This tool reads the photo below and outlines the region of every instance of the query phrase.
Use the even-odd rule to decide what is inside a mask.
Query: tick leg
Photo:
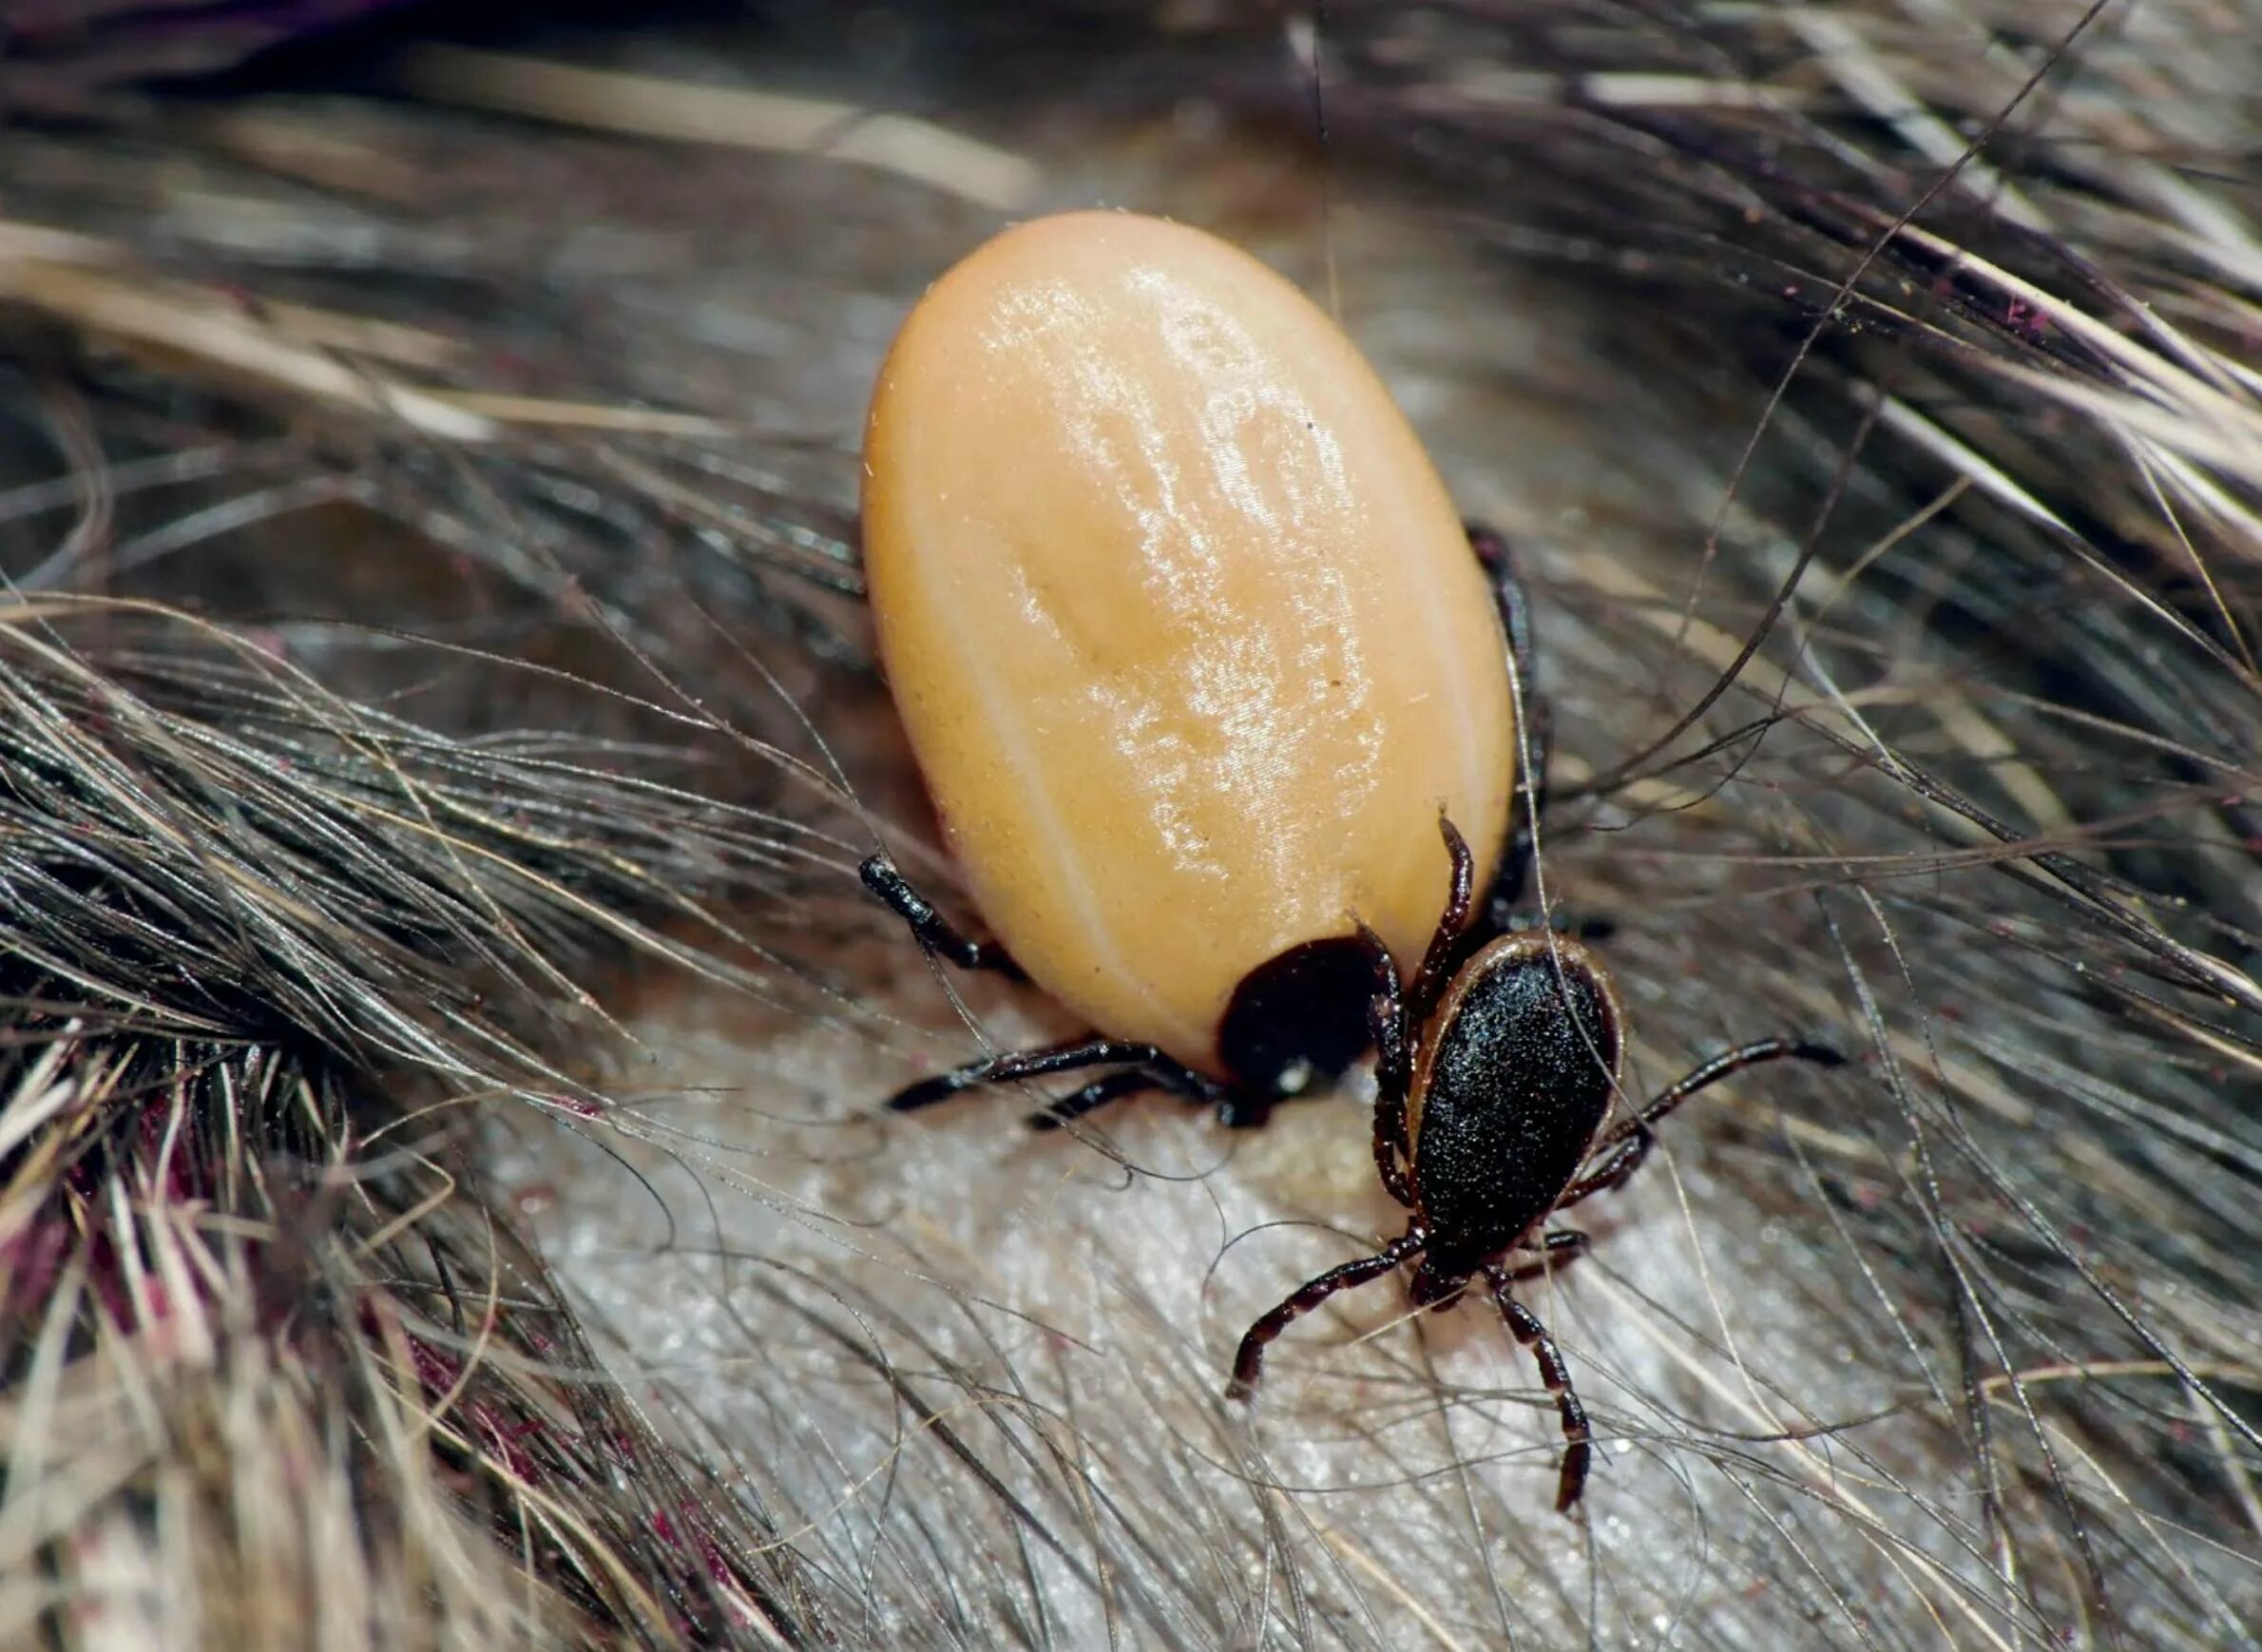
[[[1033,1129],[1059,1130],[1111,1101],[1144,1090],[1167,1087],[1160,1077],[1143,1068],[1135,1068],[1103,1076],[1075,1092],[1054,1102],[1029,1121]]]
[[[1645,1160],[1655,1141],[1654,1133],[1643,1127],[1631,1138],[1618,1143],[1607,1149],[1594,1162],[1594,1170],[1571,1182],[1558,1198],[1555,1208],[1562,1211],[1596,1195],[1622,1186]]]
[[[1416,1027],[1426,1023],[1452,976],[1460,942],[1468,921],[1472,903],[1473,859],[1464,836],[1447,816],[1440,813],[1439,829],[1451,864],[1448,897],[1407,995],[1406,1019]]]
[[[1006,950],[995,941],[978,942],[968,937],[947,919],[902,874],[885,855],[872,855],[862,863],[858,873],[867,890],[904,920],[923,948],[940,955],[962,970],[994,971],[1019,980],[1026,977]]]
[[[1143,1066],[1167,1059],[1152,1046],[1098,1038],[1086,1038],[1029,1050],[1000,1055],[973,1062],[905,1087],[887,1102],[889,1111],[907,1112],[922,1108],[976,1086],[1007,1083],[1102,1065]]]
[[[1118,1045],[1116,1048],[1146,1051],[1136,1070],[1105,1076],[1029,1118],[1030,1127],[1040,1131],[1057,1130],[1112,1100],[1145,1089],[1166,1090],[1198,1104],[1215,1106],[1219,1122],[1232,1129],[1260,1126],[1269,1115],[1272,1098],[1224,1085],[1174,1061],[1154,1047]]]
[[[1556,1402],[1566,1445],[1561,1464],[1556,1509],[1567,1514],[1579,1501],[1588,1474],[1592,1453],[1592,1430],[1559,1350],[1541,1320],[1511,1294],[1511,1275],[1493,1265],[1484,1270],[1504,1318],[1519,1343],[1532,1352],[1546,1390]]]
[[[1586,1252],[1591,1242],[1588,1234],[1576,1230],[1562,1230],[1545,1235],[1539,1248],[1542,1254],[1539,1259],[1503,1270],[1509,1283],[1519,1283],[1557,1272]]]
[[[1536,848],[1539,820],[1544,816],[1547,800],[1547,773],[1552,746],[1552,714],[1550,702],[1538,692],[1527,670],[1521,677],[1525,730],[1522,742],[1522,755],[1528,755],[1530,780],[1528,792],[1520,764],[1513,800],[1509,835],[1500,869],[1487,898],[1487,914],[1495,929],[1509,929],[1511,916],[1523,904],[1528,888]]]
[[[1548,759],[1552,743],[1552,715],[1548,702],[1538,691],[1535,673],[1536,650],[1527,595],[1517,573],[1508,545],[1499,533],[1477,523],[1464,524],[1472,551],[1491,580],[1520,692],[1524,726],[1517,750],[1509,755],[1517,768],[1514,811],[1501,866],[1486,900],[1490,928],[1504,932],[1512,927],[1511,916],[1524,899],[1533,856],[1537,816],[1544,812]],[[1528,754],[1531,793],[1525,791],[1523,757]]]
[[[1376,1075],[1377,1087],[1372,1130],[1372,1149],[1377,1170],[1384,1186],[1397,1202],[1410,1208],[1413,1200],[1408,1175],[1407,1102],[1410,1072],[1405,1008],[1394,960],[1378,935],[1362,923],[1359,933],[1374,969],[1375,992],[1370,1003],[1370,1028],[1377,1053]]]
[[[1636,1117],[1618,1125],[1601,1137],[1591,1170],[1565,1188],[1554,1206],[1560,1210],[1623,1184],[1642,1163],[1655,1144],[1655,1126],[1669,1113],[1698,1092],[1742,1069],[1772,1061],[1794,1058],[1830,1068],[1844,1065],[1845,1057],[1825,1045],[1791,1038],[1776,1038],[1748,1043],[1707,1061],[1650,1102]]]
[[[1263,1352],[1294,1320],[1314,1310],[1336,1293],[1362,1284],[1398,1267],[1421,1251],[1427,1239],[1410,1231],[1377,1255],[1347,1263],[1313,1278],[1252,1325],[1237,1348],[1233,1377],[1225,1392],[1229,1400],[1251,1399],[1260,1380]]]
[[[1472,521],[1463,523],[1470,549],[1492,583],[1510,653],[1521,669],[1532,658],[1533,646],[1528,597],[1515,569],[1513,554],[1504,534],[1484,524]]]

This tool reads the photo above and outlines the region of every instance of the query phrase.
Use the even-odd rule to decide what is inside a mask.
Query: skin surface
[[[913,749],[981,913],[1036,983],[1111,1036],[1153,1042],[1192,1067],[1221,1074],[1215,1029],[1242,976],[1294,944],[1350,932],[1354,912],[1396,949],[1419,948],[1446,891],[1434,827],[1441,806],[1465,825],[1488,878],[1507,822],[1513,770],[1513,715],[1498,617],[1451,502],[1408,422],[1349,339],[1293,286],[1237,249],[1197,230],[1133,214],[1072,212],[1009,229],[944,276],[911,314],[880,373],[866,438],[864,552],[884,663]]]

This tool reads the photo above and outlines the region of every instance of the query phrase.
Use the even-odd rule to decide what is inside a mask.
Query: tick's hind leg
[[[968,1089],[1099,1066],[1117,1066],[1131,1069],[1101,1078],[1031,1116],[1029,1124],[1041,1131],[1060,1128],[1112,1100],[1149,1088],[1168,1091],[1216,1109],[1219,1122],[1231,1128],[1262,1125],[1276,1097],[1243,1087],[1225,1085],[1182,1065],[1155,1047],[1094,1036],[1030,1050],[985,1058],[904,1087],[885,1104],[890,1111],[906,1112],[921,1109]],[[967,970],[990,970],[1022,981],[1027,977],[1003,947],[993,941],[975,941],[955,927],[905,878],[886,855],[872,855],[860,865],[859,874],[867,889],[906,922],[922,948]]]
[[[1566,1446],[1561,1460],[1556,1511],[1567,1514],[1581,1499],[1592,1458],[1592,1430],[1562,1358],[1549,1333],[1536,1316],[1511,1294],[1511,1274],[1496,1265],[1483,1270],[1504,1318],[1519,1343],[1532,1352],[1545,1388],[1557,1405]]]
[[[1507,755],[1514,766],[1515,786],[1509,830],[1497,874],[1484,899],[1484,928],[1492,934],[1514,929],[1529,880],[1540,820],[1546,804],[1546,778],[1552,740],[1552,711],[1536,682],[1536,648],[1528,598],[1516,568],[1513,553],[1504,536],[1481,524],[1466,523],[1470,548],[1491,582],[1517,682],[1521,719],[1516,749]]]
[[[1105,1076],[1029,1117],[1029,1125],[1040,1132],[1059,1129],[1115,1099],[1151,1089],[1173,1093],[1194,1104],[1215,1107],[1218,1122],[1231,1129],[1254,1127],[1265,1124],[1274,1098],[1224,1085],[1173,1060],[1149,1045],[1140,1047],[1152,1052],[1136,1069]]]
[[[970,1088],[1006,1084],[1098,1066],[1124,1066],[1143,1068],[1149,1062],[1165,1058],[1152,1046],[1094,1037],[980,1059],[904,1087],[885,1104],[890,1111],[908,1112],[929,1106]]]
[[[1112,1101],[1147,1090],[1167,1087],[1160,1077],[1144,1068],[1133,1068],[1104,1075],[1072,1093],[1057,1099],[1027,1121],[1032,1128],[1043,1131],[1061,1129]]]
[[[1310,1280],[1252,1325],[1238,1346],[1232,1379],[1225,1393],[1228,1400],[1246,1400],[1252,1397],[1260,1380],[1264,1349],[1295,1319],[1314,1310],[1338,1292],[1357,1286],[1394,1269],[1420,1252],[1425,1241],[1410,1231],[1378,1254],[1339,1266]]]
[[[885,1104],[889,1111],[916,1111],[975,1087],[1005,1085],[1095,1066],[1113,1066],[1126,1069],[1104,1076],[1030,1116],[1028,1123],[1037,1130],[1056,1130],[1112,1100],[1146,1089],[1165,1090],[1217,1109],[1219,1121],[1230,1127],[1248,1127],[1264,1124],[1271,1100],[1230,1088],[1182,1066],[1153,1045],[1089,1037],[977,1060],[902,1088]]]
[[[1536,1248],[1540,1253],[1537,1259],[1502,1270],[1510,1283],[1519,1283],[1559,1272],[1588,1251],[1591,1241],[1588,1234],[1576,1230],[1565,1229],[1546,1234]]]
[[[887,855],[875,854],[862,862],[858,874],[868,891],[903,919],[922,947],[964,970],[995,971],[1018,980],[1026,978],[1007,951],[995,941],[975,941],[955,927],[906,879]]]

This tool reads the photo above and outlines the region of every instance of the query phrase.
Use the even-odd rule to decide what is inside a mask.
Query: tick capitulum
[[[1240,1343],[1227,1397],[1247,1400],[1259,1383],[1264,1349],[1293,1322],[1338,1293],[1412,1263],[1408,1291],[1417,1305],[1446,1308],[1480,1277],[1519,1343],[1531,1349],[1565,1434],[1556,1508],[1568,1513],[1580,1499],[1592,1459],[1591,1429],[1554,1339],[1512,1288],[1582,1255],[1588,1236],[1569,1229],[1543,1231],[1549,1218],[1628,1181],[1653,1147],[1655,1125],[1688,1098],[1743,1067],[1791,1057],[1832,1067],[1844,1059],[1831,1047],[1789,1037],[1745,1044],[1703,1064],[1606,1133],[1601,1128],[1617,1091],[1623,1054],[1623,1009],[1604,966],[1580,942],[1543,929],[1501,935],[1454,970],[1455,946],[1471,915],[1471,855],[1457,829],[1440,821],[1453,870],[1449,898],[1419,968],[1407,983],[1379,936],[1363,933],[1376,986],[1370,1015],[1378,1066],[1372,1149],[1384,1188],[1411,1213],[1405,1234],[1378,1253],[1315,1277],[1253,1324]]]

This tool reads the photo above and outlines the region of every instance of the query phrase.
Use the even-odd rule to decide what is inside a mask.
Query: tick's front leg
[[[941,956],[962,970],[993,971],[1020,981],[1027,978],[1006,951],[995,941],[974,941],[952,924],[908,881],[885,854],[874,854],[861,864],[858,874],[869,892],[904,920],[924,950]]]

